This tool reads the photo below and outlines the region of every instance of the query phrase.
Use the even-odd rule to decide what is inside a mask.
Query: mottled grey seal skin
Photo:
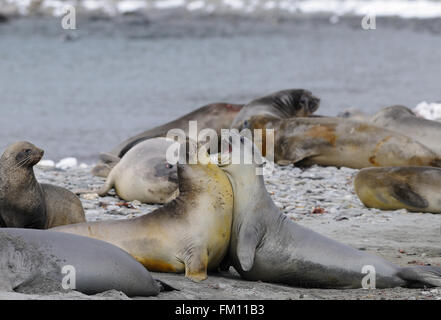
[[[384,108],[374,115],[371,120],[372,123],[380,127],[395,131],[410,137],[426,146],[439,155],[441,155],[441,123],[439,122],[417,117],[414,112],[405,106],[396,105]]]
[[[179,194],[178,187],[178,183],[177,166],[167,162],[166,155],[167,150],[174,142],[174,140],[160,137],[149,139],[138,144],[126,153],[122,159],[117,163],[108,176],[105,185],[97,192],[101,196],[105,196],[110,189],[114,187],[116,192],[119,197],[127,201],[132,201],[137,200],[144,203],[156,203],[160,204],[168,202],[175,198]]]
[[[377,208],[383,210],[391,210],[406,209],[410,211],[418,212],[441,213],[441,169],[429,167],[388,167],[386,168],[370,168],[361,170],[354,179],[354,187],[358,196],[365,206],[372,208]]]
[[[319,107],[320,103],[320,99],[314,96],[310,91],[302,89],[290,89],[276,92],[252,101],[243,107],[236,117],[230,127],[233,128],[238,129],[243,126],[245,122],[253,116],[258,115],[266,115],[282,119],[294,117],[307,117],[314,113]]]
[[[265,188],[263,176],[256,174],[256,166],[252,164],[221,164],[222,168],[227,174],[233,187],[234,201],[233,221],[229,253],[232,264],[242,277],[249,280],[282,283],[295,286],[317,288],[362,288],[362,279],[367,275],[362,273],[362,268],[369,265],[374,267],[376,272],[376,288],[383,288],[403,286],[409,287],[441,286],[441,267],[410,267],[402,268],[373,255],[355,249],[320,235],[293,222],[279,211]],[[242,154],[252,152],[252,143],[245,143],[246,138],[235,139],[233,134],[232,149],[242,148]],[[256,163],[261,163],[260,155],[257,154]]]
[[[127,296],[148,296],[157,295],[160,291],[160,287],[145,268],[128,254],[122,250],[105,242],[80,236],[45,230],[36,230],[9,228],[0,230],[0,290],[27,293],[66,292],[62,285],[62,280],[68,273],[72,276],[71,271],[62,270],[66,266],[73,266],[75,270],[75,290],[87,294],[94,294],[113,289],[124,292]]]
[[[71,192],[63,188],[47,184],[39,184],[34,174],[33,166],[39,162],[45,152],[28,142],[18,142],[9,146],[0,158],[0,227],[45,229],[61,225],[83,222],[86,222],[84,211],[80,200]]]
[[[307,117],[299,117],[287,119],[279,119],[275,117],[266,115],[259,115],[249,118],[247,130],[263,129],[261,142],[259,136],[255,142],[260,149],[266,151],[265,129],[274,129],[274,150],[269,149],[270,159],[274,151],[274,161],[281,165],[286,165],[294,163],[301,166],[314,165],[345,167],[359,169],[369,167],[402,166],[426,166],[441,167],[441,157],[424,145],[405,135],[368,123],[360,122],[347,119],[328,117],[315,118]]]
[[[197,121],[198,131],[206,128],[210,128],[216,131],[219,136],[221,133],[221,129],[225,129],[229,128],[232,122],[243,106],[239,104],[221,103],[214,103],[202,107],[175,120],[154,128],[148,130],[128,139],[117,146],[109,152],[100,155],[100,161],[92,170],[92,174],[98,176],[107,177],[111,170],[122,157],[132,148],[139,143],[148,139],[159,137],[165,137],[170,129],[182,129],[188,136],[189,125],[189,121]]]

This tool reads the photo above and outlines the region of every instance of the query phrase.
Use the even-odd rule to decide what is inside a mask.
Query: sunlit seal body
[[[248,121],[248,129],[274,129],[274,160],[281,165],[296,163],[303,165],[341,166],[360,169],[361,168],[377,166],[441,166],[441,161],[437,155],[425,146],[404,135],[366,123],[346,119],[326,117],[320,118],[304,118],[278,119],[266,116],[255,116]],[[256,143],[260,149],[262,143],[257,138]]]
[[[167,162],[166,156],[167,150],[174,142],[170,139],[160,137],[149,139],[140,143],[130,150],[124,156],[112,170],[107,178],[106,183],[98,193],[102,196],[106,195],[109,190],[114,187],[116,192],[119,197],[127,201],[137,200],[144,203],[164,203],[169,201],[176,197],[178,193],[178,183],[177,170],[176,166]]]
[[[63,188],[47,184],[39,184],[34,175],[33,166],[40,161],[45,152],[28,142],[17,142],[8,147],[0,158],[0,227],[44,229],[61,225],[83,222],[86,222],[84,211],[80,200],[71,192]]]
[[[184,272],[187,277],[195,281],[200,281],[206,279],[208,270],[217,268],[227,251],[230,238],[233,200],[231,186],[225,174],[214,164],[185,164],[181,161],[178,165],[179,189],[180,193],[179,197],[150,213],[134,219],[113,221],[103,221],[60,227],[53,230],[87,236],[107,241],[123,249],[129,253],[151,271],[179,273]],[[204,159],[209,157],[205,152]]]
[[[197,125],[198,131],[208,128],[215,130],[220,136],[221,130],[229,128],[233,120],[241,109],[243,105],[226,103],[214,103],[202,107],[175,120],[154,128],[148,130],[128,139],[117,146],[109,152],[100,155],[100,161],[92,170],[92,174],[103,177],[107,177],[114,165],[132,148],[139,143],[145,140],[157,137],[165,137],[170,129],[182,129],[188,136],[189,126],[189,121],[197,121]]]
[[[359,198],[367,207],[385,210],[391,210],[406,209],[410,211],[420,212],[441,213],[441,169],[429,167],[389,167],[385,168],[369,168],[361,170],[355,178],[354,183],[355,190]]]
[[[441,155],[441,124],[440,122],[417,117],[413,111],[404,106],[397,105],[384,108],[377,113],[372,117],[371,122],[376,125],[390,130],[395,131],[410,137],[426,146],[439,155]]]
[[[234,200],[233,221],[229,254],[231,263],[244,279],[268,282],[282,283],[295,286],[321,288],[361,288],[365,275],[362,271],[365,266],[373,266],[375,270],[376,288],[382,288],[404,286],[441,286],[441,267],[412,267],[402,268],[386,261],[377,256],[371,255],[330,239],[297,224],[281,213],[272,200],[265,187],[263,176],[256,174],[256,166],[252,164],[243,164],[242,159],[240,164],[225,164],[224,160],[221,168],[227,173],[233,188]],[[232,149],[241,148],[243,154],[252,152],[252,145],[246,138],[236,139],[233,134]],[[260,156],[257,151],[256,158],[256,163],[260,163]]]
[[[250,118],[255,115],[264,115],[279,118],[303,117],[307,117],[315,112],[318,108],[320,104],[320,99],[312,95],[310,91],[302,89],[291,89],[289,90],[282,90],[254,100],[243,107],[236,117],[231,125],[231,128],[239,128]]]
[[[0,230],[0,291],[14,291],[24,293],[44,293],[56,291],[61,292],[72,289],[88,294],[94,294],[113,289],[124,292],[127,296],[150,296],[159,294],[160,287],[145,268],[124,251],[106,242],[79,236],[45,230],[36,230],[9,228]],[[63,280],[68,275],[72,276],[63,285]]]

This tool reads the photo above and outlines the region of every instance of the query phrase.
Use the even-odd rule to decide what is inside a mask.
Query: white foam
[[[77,159],[72,157],[68,157],[68,158],[63,159],[56,164],[56,168],[64,170],[75,168],[78,166],[78,161]]]
[[[417,115],[425,118],[431,120],[441,121],[441,103],[429,103],[425,101],[419,103],[413,110]]]

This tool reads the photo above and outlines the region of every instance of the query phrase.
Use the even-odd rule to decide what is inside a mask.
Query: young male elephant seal
[[[402,268],[373,255],[355,249],[320,235],[295,223],[281,213],[272,200],[265,187],[263,175],[256,175],[256,166],[252,164],[243,164],[244,154],[252,154],[253,144],[244,137],[240,138],[233,134],[231,150],[237,150],[242,149],[242,158],[239,164],[230,164],[222,160],[221,168],[227,173],[233,188],[234,198],[233,222],[229,252],[230,261],[243,278],[250,280],[281,283],[296,286],[322,288],[361,288],[365,275],[362,270],[367,266],[375,271],[376,288],[382,288],[404,286],[414,287],[433,286],[441,286],[441,267],[412,267]],[[256,152],[256,163],[261,163],[260,154]]]
[[[236,117],[230,127],[236,129],[244,125],[243,123],[255,115],[262,115],[271,116],[279,118],[304,117],[307,117],[314,113],[319,107],[320,103],[320,99],[312,95],[310,91],[302,89],[290,89],[276,92],[266,96],[254,100],[243,107]]]
[[[176,166],[167,162],[166,155],[167,150],[174,142],[174,140],[160,137],[149,139],[140,143],[130,150],[125,155],[112,170],[107,178],[105,185],[98,192],[100,196],[106,195],[110,189],[114,187],[116,192],[119,197],[127,201],[137,200],[146,203],[163,203],[168,202],[176,197],[178,193],[178,183],[177,170]]]
[[[179,197],[150,213],[134,219],[113,221],[103,221],[59,227],[53,230],[87,236],[109,242],[123,249],[129,253],[151,271],[180,273],[185,271],[185,276],[195,281],[200,281],[207,278],[207,270],[216,269],[227,252],[230,236],[233,205],[232,190],[228,179],[221,169],[215,164],[203,164],[209,161],[208,153],[199,151],[199,161],[195,164],[185,164],[181,157],[186,158],[182,143],[180,154],[180,162],[178,166],[179,188]]]
[[[154,128],[148,130],[128,139],[117,146],[112,151],[100,155],[100,161],[92,170],[92,174],[98,176],[107,177],[111,170],[126,153],[137,144],[148,139],[159,137],[165,137],[170,129],[183,129],[188,136],[189,125],[189,121],[197,121],[198,131],[206,128],[210,128],[216,131],[220,135],[222,129],[229,128],[233,120],[241,109],[243,105],[226,103],[214,103],[202,107],[175,120]]]
[[[274,161],[281,165],[300,162],[301,165],[343,166],[357,169],[376,166],[441,166],[441,159],[432,150],[408,137],[401,134],[365,123],[346,119],[326,117],[320,118],[302,118],[280,119],[268,116],[259,115],[251,118],[246,124],[248,129],[274,129]],[[265,134],[263,134],[263,142],[256,140],[259,148],[265,144]]]
[[[0,158],[0,227],[45,229],[61,225],[77,223],[86,221],[84,211],[81,202],[74,194],[67,190],[59,187],[47,184],[39,184],[34,174],[33,166],[39,162],[45,152],[28,142],[18,142],[9,146]]]
[[[398,132],[410,137],[426,146],[441,156],[441,122],[429,120],[423,118],[417,117],[414,112],[405,106],[396,105],[394,106],[386,107],[381,110],[372,117],[371,121],[374,125]]]
[[[88,294],[94,294],[113,289],[124,292],[127,296],[150,296],[159,294],[160,287],[145,268],[124,251],[108,243],[90,238],[56,232],[52,231],[9,228],[10,229],[0,229],[0,291],[13,291],[23,293],[30,293],[65,292],[72,289]]]
[[[354,179],[354,185],[356,193],[365,206],[385,210],[391,210],[406,209],[410,211],[419,212],[441,213],[441,169],[429,167],[388,167],[386,168],[370,168],[361,170]]]

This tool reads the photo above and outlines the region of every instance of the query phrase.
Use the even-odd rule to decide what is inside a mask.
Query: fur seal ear
[[[259,234],[257,229],[252,226],[247,226],[246,228],[241,230],[238,239],[237,250],[237,254],[239,261],[242,270],[246,272],[251,270],[254,264],[255,252],[260,239]]]

